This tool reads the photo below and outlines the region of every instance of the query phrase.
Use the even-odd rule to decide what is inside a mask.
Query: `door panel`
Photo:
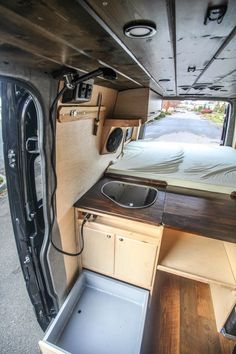
[[[46,279],[42,267],[47,268],[46,260],[43,265],[40,259],[45,260],[47,255],[41,253],[45,235],[44,203],[43,196],[42,173],[41,169],[42,155],[39,148],[39,130],[37,104],[33,94],[23,85],[17,83],[13,80],[3,79],[1,82],[3,143],[8,195],[12,221],[16,244],[23,273],[29,295],[34,308],[37,319],[42,328],[46,329],[51,319],[55,314],[57,310],[57,299],[53,291],[49,291],[47,284],[52,283],[49,274]]]
[[[127,238],[120,235],[116,235],[116,242],[115,247],[116,251],[115,264],[115,276],[128,281],[148,288],[151,287],[153,272],[155,263],[155,259],[158,245],[154,244]]]
[[[82,254],[82,263],[83,267],[99,271],[103,273],[113,275],[114,269],[114,235],[110,233],[101,232],[96,230],[91,229],[88,227],[84,227],[84,240],[85,244],[83,253]]]

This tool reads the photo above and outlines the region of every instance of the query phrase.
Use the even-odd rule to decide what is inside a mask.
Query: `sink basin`
[[[102,186],[101,191],[102,194],[120,206],[126,208],[134,208],[132,209],[145,208],[150,206],[156,201],[158,194],[158,190],[152,187],[140,185],[117,181],[109,181]]]

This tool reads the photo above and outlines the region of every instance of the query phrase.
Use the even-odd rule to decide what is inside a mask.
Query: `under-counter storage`
[[[85,242],[84,249],[82,255],[82,261],[83,267],[100,272],[106,274],[113,274],[114,270],[114,254],[115,248],[114,250],[115,235],[110,232],[104,232],[85,226],[84,229],[84,238]]]
[[[39,342],[40,348],[43,354],[119,354],[123,353],[128,354],[139,354],[141,346],[142,339],[149,293],[148,291],[89,271],[83,271],[70,293],[52,324],[47,331],[43,341]]]
[[[151,287],[157,250],[157,244],[145,241],[141,241],[125,237],[122,235],[116,235],[115,242],[115,271],[114,273],[117,278],[126,280],[131,283],[142,285],[145,287]]]
[[[151,289],[154,277],[162,232],[162,227],[156,227],[156,237],[152,237],[148,235],[121,229],[117,227],[105,225],[95,222],[89,222],[84,228],[84,250],[82,254],[82,267],[99,272],[128,282],[148,289]]]
[[[169,229],[164,229],[158,265],[158,269],[171,273],[200,281],[236,289],[236,282],[235,255],[233,251],[235,250],[235,244],[226,243],[222,241],[196,235],[180,231]]]

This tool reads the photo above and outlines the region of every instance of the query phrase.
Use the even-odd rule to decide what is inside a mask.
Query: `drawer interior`
[[[93,353],[100,354],[118,354],[122,353],[131,354],[136,354],[140,352],[142,338],[149,292],[131,285],[88,271],[83,271],[72,290],[52,325],[43,340],[55,346],[63,352],[74,354],[89,354]]]

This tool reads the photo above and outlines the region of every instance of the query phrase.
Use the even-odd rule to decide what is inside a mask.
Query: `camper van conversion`
[[[1,1],[0,5],[0,76],[2,111],[2,130],[7,190],[16,245],[27,290],[38,322],[45,333],[39,341],[41,354],[231,354],[236,352],[236,1],[232,0],[121,0],[47,0]],[[192,134],[186,143],[178,130],[194,129],[200,120],[219,131],[219,140],[210,143],[194,141]],[[172,133],[169,139],[158,139],[152,134],[160,134],[164,122],[168,122],[165,134]],[[199,135],[206,136],[205,128],[199,128]]]

